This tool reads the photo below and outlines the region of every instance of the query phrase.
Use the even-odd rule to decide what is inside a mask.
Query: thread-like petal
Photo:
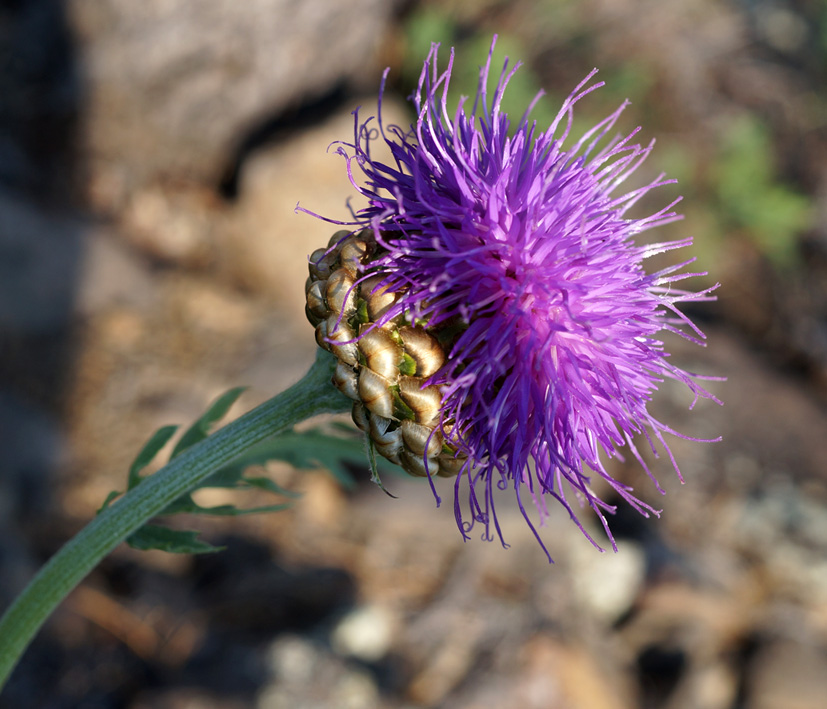
[[[681,381],[698,398],[715,398],[690,375],[668,362],[660,331],[676,331],[701,344],[705,336],[677,307],[681,302],[710,299],[708,290],[696,294],[672,285],[689,276],[673,266],[648,274],[642,264],[649,256],[690,245],[691,239],[651,245],[635,244],[634,235],[678,219],[673,203],[649,216],[630,218],[626,212],[647,193],[672,181],[661,177],[621,195],[618,190],[649,155],[653,146],[635,143],[638,128],[625,136],[610,138],[625,104],[566,148],[574,106],[602,83],[592,83],[594,71],[571,93],[547,131],[529,121],[530,108],[514,126],[499,107],[513,71],[506,61],[492,94],[488,89],[493,42],[487,63],[481,68],[476,99],[450,111],[446,105],[454,51],[444,72],[437,67],[438,44],[432,46],[412,100],[418,119],[408,130],[383,124],[380,111],[377,132],[356,117],[354,142],[339,144],[351,179],[368,204],[355,213],[354,230],[372,229],[377,247],[360,271],[370,275],[370,294],[384,294],[381,309],[368,302],[373,326],[418,324],[444,349],[444,360],[424,381],[442,394],[438,423],[459,456],[456,495],[467,494],[466,513],[457,500],[455,508],[460,529],[466,537],[476,523],[484,526],[483,538],[502,537],[494,508],[494,487],[514,490],[518,506],[537,535],[527,505],[530,498],[542,522],[547,515],[546,496],[558,500],[585,534],[576,506],[592,508],[615,546],[604,515],[614,509],[591,490],[592,475],[605,479],[616,494],[643,514],[657,513],[607,472],[600,456],[619,457],[626,447],[652,477],[632,439],[641,433],[664,448],[678,471],[663,433],[676,434],[647,411],[653,393],[665,378]],[[384,140],[394,160],[389,166],[371,158],[370,141]],[[419,450],[425,449],[426,432],[416,429]],[[354,180],[354,166],[364,172],[364,187]],[[428,443],[427,455],[437,455],[437,445]],[[372,382],[360,379],[360,391]]]

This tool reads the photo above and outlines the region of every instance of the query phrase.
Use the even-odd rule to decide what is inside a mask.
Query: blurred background
[[[326,243],[332,227],[293,208],[344,218],[351,190],[342,159],[326,150],[331,141],[351,139],[354,107],[373,113],[382,69],[390,65],[385,121],[410,124],[408,97],[431,41],[456,46],[455,95],[472,93],[493,32],[499,34],[498,54],[526,62],[511,84],[506,108],[519,115],[541,86],[547,93],[535,112],[546,123],[574,86],[596,65],[607,86],[579,104],[575,131],[594,123],[629,98],[619,131],[643,125],[642,141],[657,137],[656,151],[637,176],[641,184],[663,169],[680,185],[662,189],[641,211],[683,195],[686,219],[655,234],[658,240],[693,235],[698,263],[711,274],[694,287],[721,282],[718,302],[690,309],[708,336],[708,349],[669,340],[676,361],[687,369],[729,378],[710,385],[726,406],[702,402],[690,413],[687,393],[666,386],[653,408],[670,425],[692,437],[724,437],[717,445],[673,441],[686,484],[681,487],[667,459],[652,462],[668,494],[662,498],[634,465],[616,472],[664,515],[648,521],[621,507],[613,522],[621,553],[599,554],[557,509],[543,535],[556,563],[552,567],[507,498],[499,505],[510,549],[460,537],[453,520],[450,483],[439,483],[445,503],[437,510],[428,484],[391,474],[384,482],[398,499],[384,496],[358,467],[347,490],[324,471],[298,474],[274,465],[269,474],[304,497],[288,512],[229,520],[184,520],[227,551],[196,558],[120,548],[75,591],[38,636],[0,699],[0,707],[135,709],[518,707],[529,709],[817,709],[827,695],[827,4],[822,0],[251,0],[247,1],[9,0],[0,6],[0,603],[3,609],[47,558],[90,519],[110,490],[124,488],[127,468],[145,439],[162,424],[192,422],[216,396],[233,386],[248,385],[234,416],[301,377],[315,350],[303,309],[306,254]],[[227,501],[218,493],[198,498],[206,505]]]

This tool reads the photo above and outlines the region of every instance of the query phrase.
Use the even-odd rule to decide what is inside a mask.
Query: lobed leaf
[[[159,550],[174,553],[196,554],[207,553],[214,553],[220,551],[225,547],[218,547],[198,539],[199,531],[176,530],[157,525],[147,524],[135,532],[127,539],[127,543],[132,547],[139,550]]]
[[[162,516],[181,514],[208,515],[226,517],[285,510],[291,501],[243,509],[231,504],[206,507],[200,505],[191,497],[194,490],[208,488],[239,489],[258,489],[281,497],[300,498],[300,493],[286,489],[267,477],[244,475],[250,468],[263,466],[272,461],[281,461],[303,470],[325,468],[345,489],[353,489],[356,483],[345,464],[364,464],[365,456],[362,441],[352,436],[352,428],[335,422],[330,428],[335,431],[347,431],[348,436],[331,435],[317,430],[305,432],[288,432],[256,446],[200,483],[198,487],[174,501],[163,511]],[[135,549],[157,549],[173,553],[214,553],[219,548],[197,539],[198,532],[177,530],[156,523],[142,527],[126,540]],[[184,432],[170,455],[170,460],[207,437],[211,429],[227,412],[245,389],[235,387],[218,397],[201,417]],[[158,429],[141,449],[129,468],[127,489],[131,490],[143,480],[142,473],[177,432],[178,426],[170,425]],[[106,508],[122,493],[114,491],[108,495],[99,512]],[[378,480],[377,462],[374,455],[371,465],[373,479]]]
[[[182,436],[175,447],[170,458],[174,458],[189,447],[199,442],[208,436],[211,426],[225,416],[227,412],[247,387],[238,387],[230,390],[221,395],[207,410]]]

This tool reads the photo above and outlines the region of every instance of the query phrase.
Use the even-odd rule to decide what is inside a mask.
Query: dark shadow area
[[[687,665],[687,657],[685,652],[679,648],[668,646],[659,646],[653,645],[643,649],[636,661],[642,696],[641,709],[654,708],[663,706],[675,689]]]
[[[52,627],[58,632],[44,633],[35,641],[5,691],[0,707],[24,707],[35,709],[90,707],[113,709],[130,706],[156,706],[152,698],[183,687],[198,687],[201,692],[251,706],[258,692],[271,680],[266,648],[282,633],[298,633],[324,640],[329,622],[355,604],[356,584],[348,572],[332,567],[294,566],[280,563],[266,546],[237,536],[215,540],[227,548],[220,554],[200,556],[182,577],[116,558],[107,560],[94,572],[91,584],[112,606],[113,616],[99,611],[96,622],[86,623],[77,612],[61,613]],[[144,632],[129,631],[124,619],[140,618]]]
[[[62,455],[62,408],[73,355],[73,310],[84,237],[79,201],[84,172],[78,142],[82,97],[82,80],[63,3],[58,0],[18,0],[0,4],[0,448],[4,453],[0,484],[0,610],[4,610],[40,566],[65,538],[53,494],[53,479]],[[46,632],[16,672],[16,688],[3,694],[0,707],[28,707],[61,665],[66,651]],[[70,706],[53,702],[50,707]]]
[[[78,145],[78,128],[81,106],[81,80],[62,3],[55,0],[4,2],[0,8],[0,441],[5,463],[0,480],[0,502],[4,511],[0,518],[0,573],[4,580],[0,594],[0,607],[4,607],[42,560],[32,557],[29,532],[45,518],[50,507],[49,481],[61,451],[61,409],[72,352],[72,311],[83,241],[82,225],[76,211],[82,173]]]
[[[249,156],[258,149],[289,137],[297,132],[319,124],[342,107],[353,103],[354,97],[346,82],[340,82],[325,94],[302,103],[275,116],[270,116],[252,127],[240,141],[233,153],[231,163],[226,168],[218,186],[218,192],[223,198],[231,201],[237,198],[239,189],[239,180],[241,167]]]

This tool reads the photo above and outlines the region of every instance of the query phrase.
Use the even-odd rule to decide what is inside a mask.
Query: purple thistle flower
[[[646,407],[659,383],[668,378],[684,383],[697,398],[714,398],[691,375],[671,364],[657,333],[666,329],[702,345],[704,334],[677,308],[680,302],[710,300],[710,289],[693,293],[675,284],[698,273],[679,273],[692,259],[648,275],[641,264],[649,256],[691,245],[691,238],[646,246],[632,241],[640,232],[680,219],[673,209],[678,199],[648,217],[629,218],[627,211],[652,189],[675,181],[660,176],[645,186],[618,195],[618,187],[640,166],[653,148],[632,142],[639,129],[626,136],[609,137],[626,103],[567,147],[574,105],[603,83],[591,83],[595,69],[572,91],[549,128],[542,130],[528,117],[540,94],[514,126],[500,107],[508,82],[520,65],[504,64],[492,96],[487,90],[493,43],[471,109],[465,97],[451,114],[446,99],[454,55],[442,73],[437,66],[438,44],[432,46],[412,99],[418,118],[408,131],[381,122],[381,92],[377,124],[355,118],[355,142],[338,144],[352,182],[369,204],[354,214],[354,226],[372,229],[379,249],[364,271],[364,278],[381,274],[379,289],[405,293],[375,324],[381,326],[398,317],[450,334],[445,365],[425,383],[442,387],[441,421],[452,444],[468,458],[455,481],[455,515],[466,539],[477,522],[484,526],[484,539],[503,538],[494,505],[494,488],[512,488],[525,519],[543,545],[526,508],[529,500],[538,510],[541,525],[548,514],[547,497],[556,499],[596,547],[576,515],[574,501],[595,511],[616,550],[604,513],[615,510],[590,489],[590,475],[597,474],[641,514],[659,513],[606,471],[600,455],[622,459],[620,448],[627,447],[662,492],[633,439],[643,433],[654,453],[658,441],[681,476],[663,433],[685,437],[651,416]],[[381,138],[390,149],[394,161],[386,165],[371,158],[371,141]],[[360,187],[353,176],[354,167],[365,173],[366,186]],[[469,514],[462,510],[463,489],[467,490]]]

